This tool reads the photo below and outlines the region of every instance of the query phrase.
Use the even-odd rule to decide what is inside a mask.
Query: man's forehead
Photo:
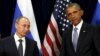
[[[26,18],[21,18],[20,21],[30,21]]]
[[[22,18],[18,21],[21,22],[29,22],[29,20],[25,18]]]

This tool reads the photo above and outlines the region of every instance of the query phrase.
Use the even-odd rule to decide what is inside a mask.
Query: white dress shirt
[[[23,56],[25,55],[25,51],[26,45],[25,37],[19,38],[17,34],[15,32],[14,37],[15,41],[17,49],[18,49],[18,47],[20,43],[18,40],[20,39],[24,40],[22,41],[23,49]]]
[[[77,28],[78,36],[79,39],[79,35],[83,22],[83,20],[81,20],[79,24],[76,26],[73,25],[72,36],[72,41],[73,43],[73,38],[74,28]]]

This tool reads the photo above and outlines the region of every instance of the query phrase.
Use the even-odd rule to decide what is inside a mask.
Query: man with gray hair
[[[69,19],[72,24],[72,26],[68,28],[67,29],[63,35],[62,40],[61,51],[60,56],[99,56],[99,54],[97,54],[98,50],[97,52],[97,48],[100,49],[98,45],[99,44],[100,45],[99,43],[100,39],[100,37],[98,33],[99,33],[97,27],[86,23],[82,20],[83,13],[84,13],[79,4],[75,3],[70,3],[66,9],[65,11],[66,11],[67,18]]]
[[[14,35],[4,38],[6,39],[1,40],[0,45],[0,56],[39,56],[39,51],[37,45],[37,43],[33,40],[32,40],[27,37],[26,38],[26,34],[29,32],[30,26],[30,22],[28,18],[23,16],[22,16],[18,18],[15,23],[15,27],[16,31]]]

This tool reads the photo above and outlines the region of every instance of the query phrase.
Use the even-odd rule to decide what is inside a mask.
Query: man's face
[[[25,19],[20,19],[18,23],[16,23],[16,33],[21,37],[25,37],[27,33],[28,33],[30,28],[30,24],[29,20]]]
[[[83,11],[78,8],[74,7],[70,7],[66,10],[68,19],[72,22],[73,25],[78,25],[76,24],[80,23],[82,15],[83,15]]]

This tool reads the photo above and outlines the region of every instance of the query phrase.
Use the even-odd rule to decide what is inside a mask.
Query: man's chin
[[[26,35],[27,34],[23,34],[22,37],[25,37]]]
[[[75,26],[79,24],[77,23],[73,23],[74,26],[75,24]]]

